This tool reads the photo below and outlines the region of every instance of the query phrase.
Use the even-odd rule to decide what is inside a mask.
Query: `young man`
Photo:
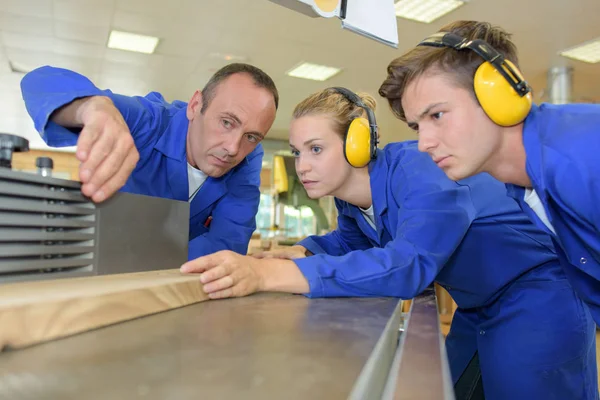
[[[527,215],[541,228],[552,235],[567,275],[573,287],[590,308],[596,322],[600,324],[600,164],[597,159],[600,148],[600,106],[588,104],[549,105],[531,103],[531,90],[519,72],[516,48],[505,31],[486,23],[462,20],[443,27],[439,33],[424,40],[417,46],[390,63],[387,77],[380,89],[380,94],[387,99],[394,113],[418,133],[420,150],[428,153],[452,180],[459,180],[485,171],[507,184],[508,194],[515,198]]]
[[[271,78],[258,68],[245,64],[231,64],[216,72],[203,89],[195,92],[188,104],[178,101],[169,104],[160,94],[153,92],[144,97],[128,97],[97,88],[89,79],[72,71],[44,66],[27,74],[21,84],[26,107],[43,139],[51,146],[77,145],[77,158],[81,161],[80,174],[83,193],[100,203],[118,190],[159,197],[190,201],[189,255],[191,259],[220,250],[230,250],[245,254],[252,233],[255,229],[255,219],[260,197],[259,190],[263,151],[259,144],[274,122],[278,100],[278,92]]]

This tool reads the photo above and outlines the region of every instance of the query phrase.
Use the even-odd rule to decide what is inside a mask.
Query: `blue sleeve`
[[[115,94],[108,90],[102,90],[95,86],[88,78],[75,72],[64,69],[45,66],[34,70],[25,75],[21,82],[21,89],[26,108],[34,123],[35,128],[40,134],[43,140],[51,147],[76,146],[79,130],[62,127],[49,120],[53,112],[79,98],[91,96],[106,96],[110,98],[121,113],[131,132],[138,149],[142,148],[150,142],[155,142],[158,138],[157,131],[162,123],[163,109],[157,103],[142,97],[132,97]]]
[[[340,256],[352,251],[361,249],[362,250],[371,248],[372,246],[365,235],[361,231],[355,219],[342,214],[340,205],[338,204],[339,200],[335,199],[337,210],[338,208],[338,227],[334,230],[324,235],[318,236],[314,235],[308,237],[297,243],[305,248],[313,254],[327,254],[335,256]]]
[[[407,174],[400,167],[389,177],[395,185],[394,191],[398,204],[396,230],[391,241],[384,248],[373,248],[366,250],[357,250],[338,257],[322,254],[294,260],[309,283],[310,290],[309,297],[377,296],[398,297],[408,299],[413,298],[429,286],[460,244],[475,217],[475,209],[472,203],[469,188],[451,181],[428,168],[424,171]]]
[[[195,238],[189,242],[189,260],[221,250],[229,250],[246,255],[252,234],[256,228],[256,217],[260,200],[260,174],[262,167],[263,152],[262,146],[248,156],[245,162],[241,163],[229,179],[227,193],[216,205],[212,213],[213,220],[219,222],[210,224],[209,231]]]

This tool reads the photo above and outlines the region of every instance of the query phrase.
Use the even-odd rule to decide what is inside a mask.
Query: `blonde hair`
[[[320,115],[325,114],[332,118],[335,131],[344,139],[349,126],[353,119],[361,117],[367,118],[367,113],[363,108],[358,106],[343,95],[334,89],[328,88],[311,95],[298,104],[294,109],[292,118],[295,119],[310,115]],[[368,94],[364,93],[356,93],[363,103],[363,104],[374,112],[376,108],[376,100]]]

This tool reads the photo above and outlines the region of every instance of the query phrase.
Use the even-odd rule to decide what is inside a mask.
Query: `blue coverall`
[[[76,145],[78,132],[60,126],[50,121],[51,113],[78,98],[97,95],[110,97],[123,116],[131,132],[140,156],[139,162],[121,191],[158,197],[188,201],[188,176],[186,152],[186,138],[188,127],[188,120],[186,116],[186,103],[179,101],[168,103],[159,93],[153,92],[143,97],[132,97],[115,94],[108,90],[100,90],[86,77],[68,70],[50,67],[41,67],[27,74],[21,83],[23,97],[27,109],[43,139],[48,145],[56,147]],[[237,166],[220,178],[208,177],[191,202],[189,230],[189,260],[221,250],[230,250],[246,255],[250,238],[256,227],[255,216],[257,212],[260,198],[260,172],[262,167],[263,149],[260,145]]]
[[[457,182],[449,180],[427,155],[418,151],[416,142],[388,144],[369,166],[376,230],[369,225],[359,208],[336,198],[339,215],[337,229],[323,236],[311,236],[298,243],[316,255],[294,260],[309,283],[311,297],[350,296],[391,296],[411,299],[435,281],[447,289],[458,305],[446,343],[452,377],[456,382],[475,353],[478,352],[486,399],[598,399],[595,350],[595,325],[587,309],[571,288],[555,252],[550,236],[538,229],[506,194],[505,186],[488,175],[483,174]]]

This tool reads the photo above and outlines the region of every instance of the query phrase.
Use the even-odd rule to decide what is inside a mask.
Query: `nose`
[[[430,131],[420,130],[418,140],[418,147],[419,151],[429,153],[438,146],[438,142],[434,135],[429,132]]]
[[[225,142],[223,143],[223,147],[227,152],[230,157],[235,157],[238,153],[240,149],[241,145],[241,142],[243,138],[243,135],[239,136],[240,135],[229,135],[229,136]]]
[[[296,159],[295,161],[296,171],[300,178],[303,174],[304,174],[310,171],[310,165],[308,161],[301,155],[299,155]]]

